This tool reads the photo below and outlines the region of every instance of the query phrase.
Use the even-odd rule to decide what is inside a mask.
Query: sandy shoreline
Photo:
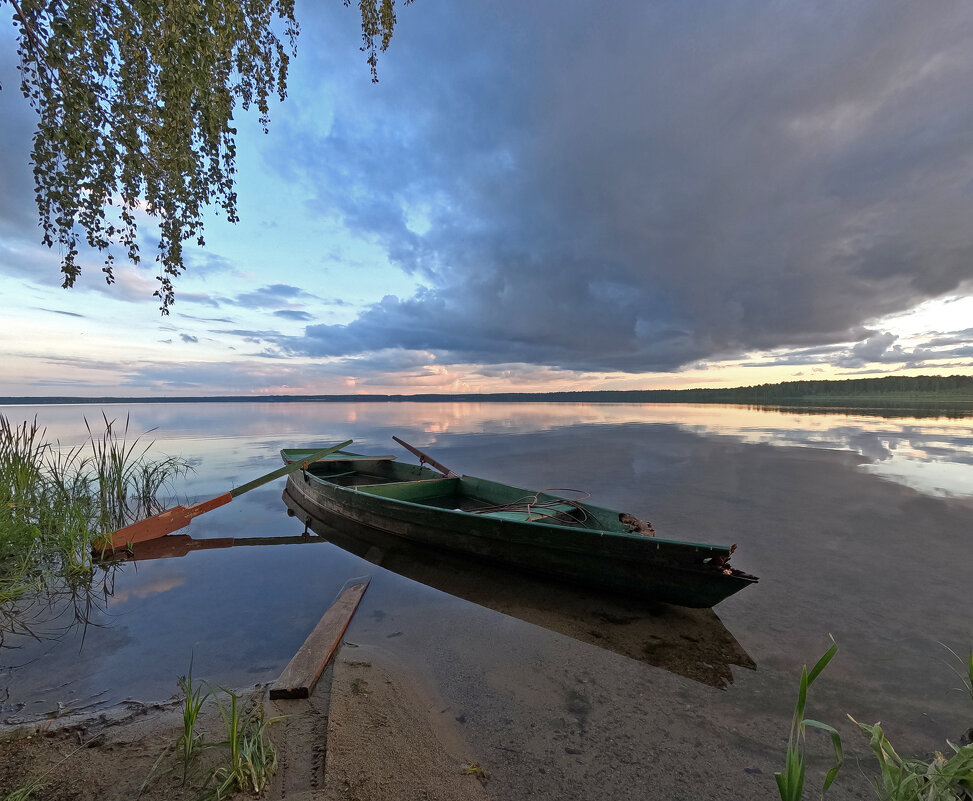
[[[463,740],[460,724],[441,713],[442,703],[416,681],[391,654],[377,647],[344,645],[309,700],[264,701],[265,715],[284,717],[269,728],[278,754],[278,767],[262,798],[316,801],[395,801],[408,798],[435,801],[475,801],[487,798],[483,785],[489,778]],[[32,797],[55,801],[142,798],[146,800],[196,798],[200,782],[224,761],[225,749],[216,747],[205,750],[196,771],[196,778],[182,786],[175,753],[167,753],[182,731],[182,706],[176,699],[164,703],[122,706],[108,711],[0,729],[0,798],[35,781],[41,786]],[[218,743],[226,737],[216,704],[208,703],[197,726],[208,743]],[[265,699],[266,691],[261,687],[253,696]],[[142,787],[153,772],[160,774]]]

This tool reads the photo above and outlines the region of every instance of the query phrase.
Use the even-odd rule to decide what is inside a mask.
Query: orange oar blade
[[[106,550],[109,546],[113,548],[122,548],[129,544],[159,538],[188,525],[194,517],[226,504],[241,494],[300,469],[306,469],[312,463],[351,444],[352,439],[311,454],[304,460],[287,465],[226,493],[191,506],[179,506],[155,516],[129,525],[114,532],[110,538],[106,536],[96,541],[93,547],[97,550]]]
[[[111,538],[111,547],[120,549],[130,543],[136,543],[164,536],[188,525],[194,517],[229,503],[234,498],[229,492],[191,506],[178,506],[153,517],[131,524],[114,532]]]

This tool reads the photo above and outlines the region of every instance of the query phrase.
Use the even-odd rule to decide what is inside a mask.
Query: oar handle
[[[423,462],[427,463],[441,473],[447,478],[459,478],[458,474],[443,465],[422,451],[407,443],[393,434],[393,440],[404,447],[415,455]]]

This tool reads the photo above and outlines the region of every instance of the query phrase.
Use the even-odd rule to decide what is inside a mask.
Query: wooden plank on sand
[[[309,697],[326,665],[333,655],[370,581],[370,576],[349,581],[278,678],[270,687],[270,699],[296,699]]]

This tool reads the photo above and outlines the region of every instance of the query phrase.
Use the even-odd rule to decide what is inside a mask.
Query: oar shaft
[[[458,474],[443,465],[431,457],[427,454],[393,435],[392,439],[404,447],[415,455],[422,461],[427,463],[448,478],[459,478]]]

